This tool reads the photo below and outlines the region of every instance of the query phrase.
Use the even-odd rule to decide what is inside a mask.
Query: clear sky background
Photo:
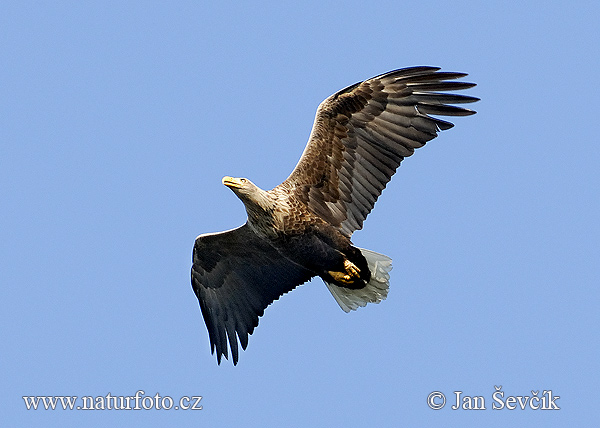
[[[0,415],[3,426],[52,427],[86,426],[409,427],[452,426],[470,427],[597,426],[599,351],[599,166],[598,110],[600,67],[598,2],[495,1],[357,2],[118,2],[3,2],[0,13],[0,280],[2,285]],[[449,71],[464,71],[479,86],[463,93],[480,97],[475,116],[455,119],[456,125],[405,161],[353,242],[394,259],[389,299],[347,315],[341,311],[319,278],[301,287],[269,306],[235,368],[228,360],[217,366],[190,282],[191,250],[197,234],[234,228],[246,221],[242,203],[220,182],[223,175],[246,176],[266,190],[286,179],[304,149],[318,104],[336,90],[389,70],[412,65],[437,65]],[[26,411],[23,395],[130,396],[140,390],[151,396],[203,396],[201,411]],[[494,386],[502,385],[505,397],[552,389],[561,410],[492,410]],[[451,410],[455,391],[485,398],[486,411]],[[447,407],[432,411],[425,400],[433,390],[447,394]]]

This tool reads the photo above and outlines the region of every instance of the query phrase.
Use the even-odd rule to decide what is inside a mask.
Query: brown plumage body
[[[226,176],[223,181],[243,202],[247,211],[249,228],[259,237],[265,240],[283,256],[299,265],[328,282],[344,287],[356,289],[365,287],[371,276],[365,258],[357,248],[353,246],[350,238],[315,214],[310,210],[305,202],[298,199],[295,192],[291,191],[286,185],[281,185],[269,191],[263,191],[247,179],[236,179]],[[359,274],[351,277],[345,281],[341,280],[347,273],[345,268],[349,261],[359,269]]]

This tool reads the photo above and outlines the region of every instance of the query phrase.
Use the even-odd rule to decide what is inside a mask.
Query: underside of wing
[[[223,355],[228,359],[228,342],[234,365],[238,360],[238,339],[243,349],[247,349],[248,337],[258,324],[258,318],[263,315],[265,308],[282,295],[310,279],[314,274],[283,257],[267,242],[257,237],[246,224],[238,228],[224,232],[199,236],[196,240],[193,252],[192,287],[199,301],[200,306],[209,334],[212,354],[216,351],[219,364]]]
[[[467,75],[463,73],[442,72],[436,67],[414,67],[392,71],[345,88],[323,101],[319,107],[308,144],[297,166],[285,182],[280,185],[285,187],[296,197],[306,203],[311,211],[335,226],[348,236],[361,227],[381,193],[404,158],[412,155],[415,150],[437,136],[438,131],[451,128],[453,124],[430,115],[453,116],[464,116],[474,114],[473,110],[451,105],[475,102],[478,98],[446,92],[471,88],[474,84],[455,80]]]

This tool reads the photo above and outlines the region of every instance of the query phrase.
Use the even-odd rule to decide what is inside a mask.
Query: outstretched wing
[[[230,347],[234,365],[238,360],[238,337],[242,348],[246,349],[248,338],[258,324],[258,318],[263,315],[264,309],[275,300],[311,278],[314,274],[283,257],[269,243],[259,238],[246,224],[238,228],[220,233],[201,235],[196,239],[193,252],[192,287],[199,301],[200,306],[209,334],[212,354],[216,349],[218,364],[223,354],[228,359],[227,340]]]
[[[475,97],[443,93],[445,91],[466,89],[476,85],[471,83],[452,81],[467,75],[463,73],[439,72],[437,67],[413,67],[393,71],[350,86],[329,97],[319,105],[309,141],[297,166],[285,182],[280,185],[292,191],[295,197],[305,202],[312,211],[349,236],[362,225],[382,191],[404,158],[413,154],[414,150],[437,136],[437,131],[451,128],[453,124],[428,115],[463,116],[474,114],[472,110],[450,105],[478,101]]]

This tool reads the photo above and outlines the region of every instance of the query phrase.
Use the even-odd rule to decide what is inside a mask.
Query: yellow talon
[[[360,278],[360,269],[353,263],[346,259],[344,263],[345,272],[340,272],[330,271],[328,272],[336,282],[339,282],[345,284],[352,284],[355,280]]]
[[[346,271],[349,275],[350,276],[354,276],[358,278],[360,277],[360,271],[357,266],[348,260],[346,259],[344,262],[344,266]]]

